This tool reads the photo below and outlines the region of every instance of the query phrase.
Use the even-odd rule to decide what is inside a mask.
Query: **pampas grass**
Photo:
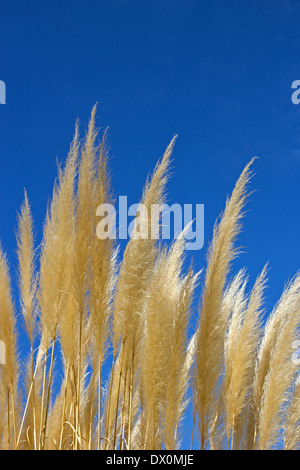
[[[236,240],[241,229],[254,160],[246,165],[226,203],[224,211],[215,226],[208,252],[207,264],[201,272],[195,272],[192,263],[186,269],[185,236],[188,226],[170,246],[149,235],[160,226],[159,214],[152,210],[150,218],[145,222],[142,210],[137,212],[133,234],[137,234],[146,223],[148,237],[130,237],[122,255],[117,241],[112,238],[100,239],[96,236],[97,208],[101,203],[114,203],[109,167],[109,152],[106,130],[101,137],[95,125],[96,110],[94,106],[85,136],[81,140],[78,122],[65,166],[59,170],[45,220],[42,242],[37,248],[29,199],[26,192],[18,219],[17,240],[19,303],[14,304],[8,263],[4,251],[0,246],[0,340],[6,344],[6,363],[0,366],[0,448],[19,450],[112,450],[181,449],[183,432],[191,438],[191,449],[300,449],[299,403],[300,391],[297,361],[293,360],[300,323],[300,277],[297,273],[286,287],[273,311],[268,315],[264,302],[267,279],[267,267],[263,267],[252,287],[245,269],[231,274],[232,261],[238,256]],[[140,201],[149,210],[164,203],[174,138],[145,184]],[[20,360],[18,343],[21,317],[29,343],[28,360]],[[194,299],[199,297],[198,310],[194,310]]]

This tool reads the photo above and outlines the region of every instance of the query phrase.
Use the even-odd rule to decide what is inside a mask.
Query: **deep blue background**
[[[240,242],[245,252],[233,267],[248,266],[251,283],[268,260],[270,264],[267,306],[270,310],[279,297],[284,285],[299,269],[299,245],[300,107],[291,103],[292,81],[300,79],[300,2],[295,0],[208,1],[184,0],[28,1],[0,0],[0,79],[5,81],[7,89],[7,105],[0,105],[0,238],[10,260],[13,277],[16,269],[15,245],[16,214],[23,199],[23,188],[27,188],[36,224],[37,244],[41,238],[43,220],[56,173],[56,159],[62,162],[67,154],[77,116],[86,129],[92,105],[99,102],[97,124],[101,127],[109,127],[113,184],[116,195],[127,195],[129,203],[139,202],[145,179],[175,133],[179,135],[174,152],[173,175],[168,187],[169,203],[205,203],[205,247],[197,252],[190,252],[198,269],[204,266],[206,253],[215,220],[224,207],[225,201],[242,169],[252,156],[258,156],[252,188],[257,190],[251,197]]]

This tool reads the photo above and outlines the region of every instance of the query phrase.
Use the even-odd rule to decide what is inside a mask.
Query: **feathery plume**
[[[201,304],[199,308],[200,317],[197,335],[196,357],[194,375],[194,406],[198,421],[201,449],[207,448],[209,436],[209,428],[212,417],[212,411],[216,404],[215,391],[219,379],[224,348],[224,337],[228,319],[220,316],[220,312],[225,284],[231,263],[236,255],[234,243],[241,227],[241,220],[247,196],[246,187],[251,175],[251,166],[254,160],[251,160],[244,169],[236,184],[231,196],[227,202],[224,213],[219,224],[215,226],[213,237],[209,250],[208,262]]]

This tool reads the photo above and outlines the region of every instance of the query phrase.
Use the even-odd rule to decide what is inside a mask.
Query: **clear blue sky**
[[[300,79],[300,4],[298,0],[205,1],[195,0],[143,0],[27,1],[1,0],[0,13],[0,80],[5,81],[7,89],[7,105],[0,105],[0,208],[0,238],[11,262],[14,274],[16,216],[26,186],[32,207],[39,242],[47,202],[52,190],[56,169],[56,159],[63,160],[68,150],[77,116],[86,127],[92,106],[98,101],[98,126],[109,127],[113,184],[116,195],[127,195],[131,203],[138,202],[146,177],[175,133],[179,135],[174,154],[173,175],[168,187],[169,202],[205,204],[205,244],[203,249],[193,253],[196,269],[203,267],[213,225],[245,164],[254,156],[260,157],[256,162],[252,188],[258,190],[251,196],[242,236],[238,239],[245,252],[233,267],[248,266],[251,283],[267,261],[270,263],[267,303],[270,308],[279,297],[285,282],[295,274],[299,267],[299,245],[300,107],[291,103],[292,82]]]

